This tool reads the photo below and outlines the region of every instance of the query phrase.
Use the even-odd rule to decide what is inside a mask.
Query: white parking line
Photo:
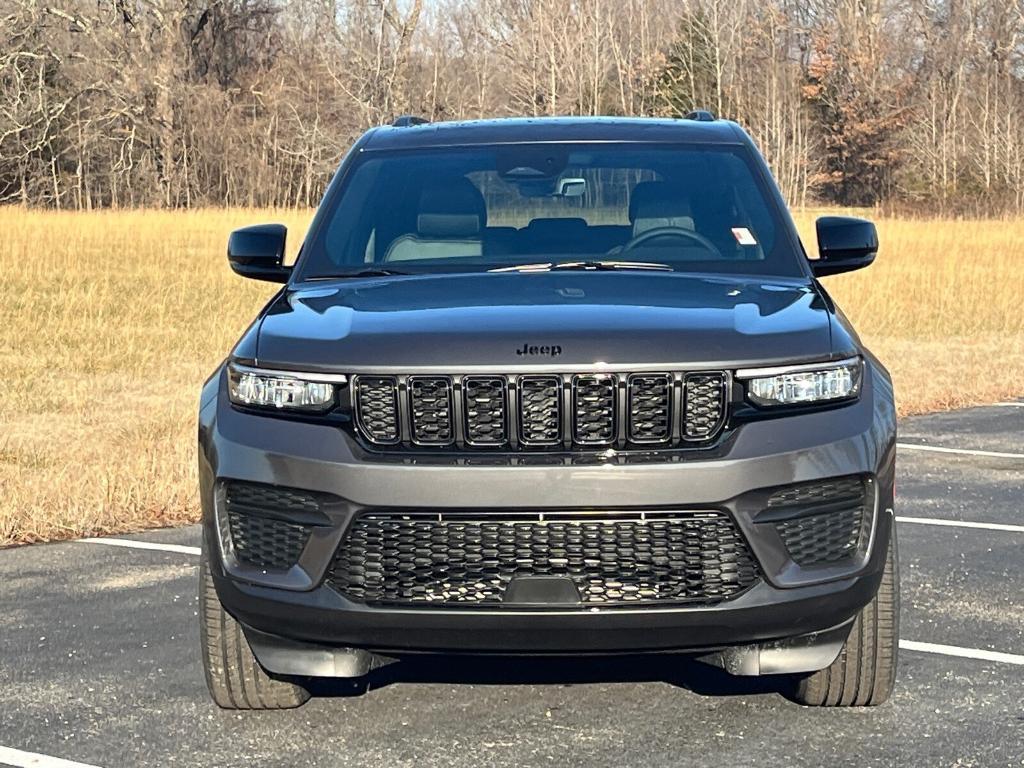
[[[967,648],[906,640],[900,640],[899,649],[964,658],[992,661],[1016,665],[1024,665],[1024,655],[1020,655],[979,649]]]
[[[981,450],[965,449],[957,449],[938,446],[934,446],[904,443],[897,443],[897,448],[901,449],[953,454],[959,454],[999,458],[1020,459],[1024,459],[1024,453],[1012,453]]]
[[[1001,402],[992,404],[999,407],[1024,407],[1024,401],[1017,402],[1015,401],[1009,401],[1007,402]]]
[[[28,752],[0,746],[0,764],[12,766],[16,768],[98,768],[96,766],[89,764],[67,760],[36,753]]]
[[[1018,525],[994,523],[987,523],[941,519],[896,516],[896,520],[902,523],[906,523],[950,527],[957,527],[1020,533],[1024,533],[1024,525]]]
[[[145,541],[114,538],[97,537],[77,540],[77,543],[94,544],[148,550],[152,550],[194,555],[201,555],[201,549],[196,547],[172,544],[165,544]]]

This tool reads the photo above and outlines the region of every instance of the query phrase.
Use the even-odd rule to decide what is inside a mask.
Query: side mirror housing
[[[286,283],[290,275],[291,268],[283,265],[287,230],[285,226],[280,224],[261,224],[237,229],[231,233],[228,243],[228,258],[230,266],[235,273],[248,278],[272,282]]]
[[[860,218],[839,216],[825,216],[817,219],[816,227],[820,259],[810,261],[813,274],[817,277],[826,276],[868,267],[875,259],[878,248],[878,239],[875,225],[871,222]]]

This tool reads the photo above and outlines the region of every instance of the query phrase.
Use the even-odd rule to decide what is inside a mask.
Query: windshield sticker
[[[752,246],[757,245],[757,242],[750,230],[744,227],[738,227],[731,230],[738,243],[743,246]]]

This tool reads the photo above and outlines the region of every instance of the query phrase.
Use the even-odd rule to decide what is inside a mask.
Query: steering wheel
[[[702,235],[692,230],[680,227],[668,226],[653,228],[633,237],[621,247],[621,253],[628,252],[644,245],[653,240],[664,237],[675,237],[689,240],[696,243],[721,258],[721,252],[712,242]]]

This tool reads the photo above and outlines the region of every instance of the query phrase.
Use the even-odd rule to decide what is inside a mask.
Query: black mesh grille
[[[609,375],[575,376],[573,388],[573,440],[582,444],[608,444],[614,441],[616,433],[616,379]]]
[[[497,374],[467,375],[355,376],[352,395],[358,432],[368,441],[381,446],[401,443],[418,447],[503,448],[508,450],[548,448],[566,450],[679,445],[686,441],[705,444],[718,435],[725,423],[728,379],[723,371],[687,374],[661,373],[621,374],[538,374],[515,377]]]
[[[698,440],[712,437],[721,426],[725,411],[726,381],[724,374],[720,373],[688,374],[685,379],[683,416],[683,432],[686,438]]]
[[[373,377],[359,376],[356,380],[356,406],[359,425],[366,437],[373,442],[385,444],[398,442],[400,435],[399,428],[396,380],[392,377]]]
[[[300,491],[246,483],[234,482],[226,485],[225,500],[228,528],[234,553],[239,562],[257,567],[271,569],[288,569],[296,563],[310,535],[310,526],[292,523],[274,516],[280,515],[317,513],[321,507],[313,496]]]
[[[551,445],[561,442],[561,423],[560,378],[553,376],[521,377],[519,385],[520,425],[520,438],[526,445]]]
[[[870,533],[872,500],[862,477],[852,477],[798,485],[776,491],[768,500],[768,508],[776,510],[792,510],[793,517],[776,522],[776,527],[794,561],[801,565],[818,565],[850,559],[862,552]]]
[[[416,377],[410,379],[409,386],[410,405],[412,412],[412,423],[411,427],[413,442],[425,444],[447,444],[453,441],[451,383],[446,377]]]
[[[712,604],[738,594],[758,580],[758,569],[739,531],[728,516],[719,512],[684,512],[676,513],[610,513],[593,516],[576,514],[508,515],[367,513],[356,519],[339,548],[328,578],[332,586],[352,600],[373,604],[429,604],[490,605],[502,602],[512,578],[527,576],[562,576],[572,580],[584,604],[691,603]]]
[[[774,508],[823,503],[847,500],[856,501],[862,500],[864,496],[864,484],[861,477],[844,477],[829,480],[809,482],[786,487],[776,491],[769,497],[768,506]]]
[[[465,418],[465,433],[467,442],[477,445],[503,445],[507,440],[507,397],[504,377],[466,377],[463,382]]]
[[[629,438],[637,442],[665,442],[671,437],[671,376],[660,374],[644,375],[633,375],[629,379]]]

